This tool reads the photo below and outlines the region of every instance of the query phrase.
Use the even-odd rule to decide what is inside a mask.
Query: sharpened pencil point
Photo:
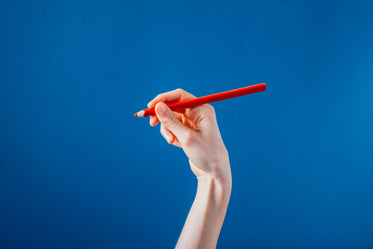
[[[144,112],[145,114],[144,110],[138,112],[133,116],[138,117],[144,117]]]

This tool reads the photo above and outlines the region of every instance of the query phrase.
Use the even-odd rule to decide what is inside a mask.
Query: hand
[[[198,179],[205,176],[209,176],[214,179],[231,182],[231,176],[228,153],[222,139],[217,123],[214,108],[208,104],[186,109],[181,112],[173,112],[165,103],[177,102],[196,98],[195,96],[181,89],[176,90],[160,94],[147,104],[149,108],[155,107],[156,116],[150,116],[150,125],[155,126],[161,121],[161,133],[167,142],[183,149],[189,160],[192,171],[196,175]]]

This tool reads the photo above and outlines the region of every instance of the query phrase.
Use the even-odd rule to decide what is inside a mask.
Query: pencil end
[[[263,91],[264,91],[268,90],[266,88],[266,83],[264,82],[262,83],[261,83],[263,87]]]

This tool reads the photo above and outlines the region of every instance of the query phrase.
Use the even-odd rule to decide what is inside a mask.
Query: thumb
[[[174,134],[181,143],[184,139],[191,131],[188,127],[184,126],[173,113],[171,109],[164,103],[163,102],[159,102],[155,107],[155,111],[158,118],[161,123],[170,131]]]

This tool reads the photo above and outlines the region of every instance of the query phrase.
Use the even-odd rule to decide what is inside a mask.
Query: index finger
[[[196,98],[195,96],[189,93],[182,89],[178,89],[171,91],[157,95],[156,97],[147,104],[148,108],[153,108],[159,102],[169,103],[182,101]]]

